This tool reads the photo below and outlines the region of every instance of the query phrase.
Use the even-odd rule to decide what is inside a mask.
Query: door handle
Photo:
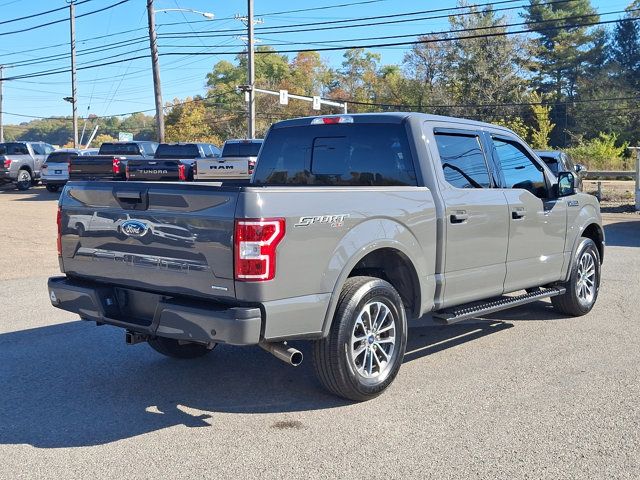
[[[454,214],[450,214],[450,222],[453,224],[458,224],[466,222],[468,219],[468,214],[464,213],[458,213]]]
[[[516,210],[512,211],[512,219],[516,220],[524,218],[526,215],[526,211],[524,210]]]

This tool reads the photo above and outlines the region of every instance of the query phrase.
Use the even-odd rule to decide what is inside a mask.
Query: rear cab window
[[[99,153],[101,155],[141,155],[141,149],[138,144],[134,143],[104,143],[100,146]]]
[[[262,145],[262,142],[248,141],[246,142],[233,142],[225,143],[223,147],[221,157],[253,157],[257,156],[260,149]]]
[[[201,153],[200,150],[196,144],[160,144],[155,153],[154,157],[158,159],[168,159],[189,158],[189,159],[201,157]]]
[[[275,128],[271,130],[260,153],[252,183],[259,185],[306,185],[329,186],[417,186],[416,173],[404,125],[392,123],[347,123],[331,125],[304,125]]]

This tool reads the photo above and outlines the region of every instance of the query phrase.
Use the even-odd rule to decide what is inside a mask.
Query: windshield
[[[261,146],[263,142],[239,142],[225,143],[222,152],[222,157],[253,157],[257,156]]]
[[[29,154],[27,146],[23,143],[0,143],[0,155],[24,155]]]
[[[161,159],[162,158],[197,158],[201,156],[197,145],[193,144],[160,144],[155,153],[155,158]]]

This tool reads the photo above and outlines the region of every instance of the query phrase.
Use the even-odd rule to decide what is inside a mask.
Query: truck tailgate
[[[196,163],[196,180],[212,181],[216,180],[235,179],[247,179],[250,177],[249,168],[249,161],[247,157],[215,157],[217,158],[198,159]]]
[[[137,160],[129,160],[127,164],[127,178],[130,180],[171,181],[179,181],[179,166],[182,162],[178,159],[171,159]]]
[[[61,199],[62,267],[68,276],[82,277],[131,288],[170,294],[204,297],[234,297],[233,268],[233,234],[235,210],[240,188],[202,184],[121,182],[70,182]]]
[[[72,180],[83,180],[110,179],[119,176],[114,173],[114,158],[119,158],[109,155],[98,155],[94,156],[79,156],[70,160],[69,167],[69,178]],[[124,165],[122,165],[122,176],[124,179]]]

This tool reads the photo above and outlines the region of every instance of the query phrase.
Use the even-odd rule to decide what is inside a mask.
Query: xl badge
[[[121,224],[120,228],[121,232],[128,236],[133,237],[141,237],[145,235],[148,230],[148,226],[144,222],[136,220],[127,220]]]
[[[343,226],[345,219],[349,217],[349,214],[340,214],[336,215],[328,215],[310,216],[306,216],[300,217],[299,222],[294,225],[294,227],[305,227],[309,226],[313,224],[329,224],[333,228],[338,228]]]

